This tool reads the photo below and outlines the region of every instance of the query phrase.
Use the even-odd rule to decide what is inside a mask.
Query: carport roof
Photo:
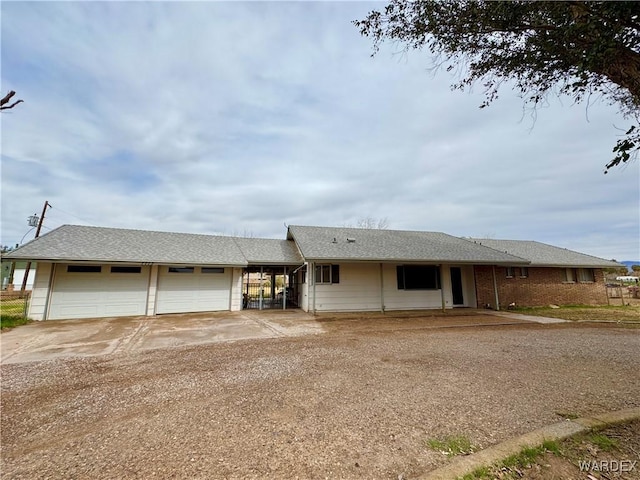
[[[5,258],[18,259],[64,261],[85,261],[184,264],[244,266],[248,263],[233,237],[163,232],[69,225],[63,225],[11,252]]]
[[[234,238],[237,244],[243,253],[248,263],[252,264],[273,265],[302,265],[304,262],[294,242],[286,240],[255,238]]]
[[[531,262],[531,266],[558,267],[606,268],[615,268],[625,266],[614,261],[600,258],[559,247],[554,246],[535,241],[521,240],[508,240],[486,239],[475,238],[470,240],[493,249],[527,259]]]
[[[288,229],[288,238],[295,240],[303,256],[308,260],[329,261],[384,261],[407,262],[490,264],[527,265],[528,260],[456,237],[438,232],[405,231],[334,227],[292,226]]]

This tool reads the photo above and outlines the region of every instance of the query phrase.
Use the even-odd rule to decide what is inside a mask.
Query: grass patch
[[[575,321],[602,320],[621,322],[640,322],[640,305],[632,305],[624,306],[618,305],[598,306],[576,305],[568,305],[557,308],[543,307],[523,307],[517,308],[513,311],[527,315],[542,316]]]
[[[28,323],[29,320],[26,317],[26,300],[23,298],[17,298],[13,299],[3,299],[0,303],[0,329],[4,330]]]
[[[27,324],[30,320],[22,315],[5,315],[3,312],[0,318],[0,329],[4,330],[13,328],[22,325]]]
[[[452,436],[443,440],[435,439],[429,439],[426,443],[428,447],[444,454],[448,457],[459,455],[467,455],[474,452],[475,448],[467,437],[463,436]]]
[[[482,466],[469,473],[460,478],[463,480],[475,480],[494,479],[499,472],[499,478],[518,478],[521,476],[519,471],[532,465],[543,455],[547,453],[552,453],[558,456],[562,455],[558,441],[546,440],[542,445],[535,447],[525,447],[519,453],[512,455],[497,463],[491,466]]]
[[[604,434],[600,433],[593,433],[588,436],[589,441],[594,444],[600,449],[607,452],[614,450],[618,448],[618,443],[616,439],[611,438]]]

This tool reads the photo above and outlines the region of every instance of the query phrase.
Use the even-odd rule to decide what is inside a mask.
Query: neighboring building
[[[244,238],[64,225],[5,255],[5,259],[38,261],[38,266],[28,314],[34,320],[139,315],[209,311],[240,310],[244,308],[280,308],[299,307],[307,311],[374,311],[489,306],[501,308],[513,302],[519,305],[538,305],[552,303],[607,303],[601,269],[620,266],[614,262],[534,242],[470,240],[435,232],[376,230],[345,228],[289,226],[286,240]]]
[[[2,261],[2,290],[10,290],[17,291],[21,290],[22,284],[24,279],[26,268],[26,262],[15,262],[15,266],[13,272],[13,280],[10,284],[11,276],[12,262],[6,261]],[[25,289],[30,290],[32,289],[35,277],[37,264],[32,263],[30,269]]]

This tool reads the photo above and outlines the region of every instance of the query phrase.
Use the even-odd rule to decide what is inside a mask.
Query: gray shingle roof
[[[532,266],[576,267],[593,268],[621,267],[622,265],[616,262],[600,258],[558,247],[534,241],[512,240],[480,239],[471,239],[471,240],[494,249],[524,258],[530,261]]]
[[[429,262],[435,263],[444,262],[486,264],[527,265],[528,261],[460,238],[437,232],[405,231],[331,227],[289,226],[288,236],[296,241],[304,257],[308,260],[331,261],[339,260],[370,261]],[[350,243],[347,238],[356,240]]]
[[[273,239],[251,238],[234,238],[237,244],[243,253],[247,261],[252,264],[291,265],[301,265],[304,261],[300,255],[293,241]]]
[[[5,258],[39,260],[66,260],[180,264],[233,265],[242,266],[248,263],[233,237],[135,230],[68,225],[64,225],[9,253]]]

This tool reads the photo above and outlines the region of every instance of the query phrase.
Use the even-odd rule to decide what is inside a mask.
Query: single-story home
[[[68,225],[64,225],[3,256],[5,260],[38,262],[28,315],[33,320],[42,320],[235,310],[246,308],[301,308],[306,311],[375,311],[469,307],[500,308],[512,303],[520,305],[607,303],[602,269],[621,266],[615,262],[536,242],[461,238],[437,232],[405,231],[303,226],[289,226],[285,240],[176,233]]]

